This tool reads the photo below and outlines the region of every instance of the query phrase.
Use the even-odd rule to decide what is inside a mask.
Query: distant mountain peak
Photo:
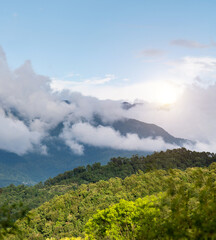
[[[69,105],[72,103],[70,101],[66,99],[66,100],[61,101],[64,102]]]
[[[131,103],[125,101],[124,103],[123,101],[121,105],[124,110],[128,110],[132,108],[138,106],[136,105],[141,105],[144,103],[135,103],[131,104]]]

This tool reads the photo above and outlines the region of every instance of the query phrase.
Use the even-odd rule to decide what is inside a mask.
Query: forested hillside
[[[216,227],[216,164],[214,163],[207,168],[189,168],[184,171],[175,169],[167,170],[156,170],[146,173],[140,172],[124,179],[117,178],[113,178],[108,181],[101,181],[80,186],[77,190],[70,191],[62,196],[58,196],[34,210],[28,213],[27,217],[17,222],[17,227],[22,233],[22,239],[43,239],[50,238],[59,239],[65,237],[79,237],[90,239],[165,239],[214,239],[216,236],[215,225]],[[12,235],[6,239],[19,239]]]
[[[208,152],[197,152],[188,150],[184,148],[177,149],[169,150],[166,151],[156,152],[152,155],[142,156],[135,155],[130,158],[121,157],[113,158],[109,161],[107,165],[101,165],[100,163],[96,163],[90,166],[84,167],[75,168],[74,170],[66,172],[44,182],[45,185],[53,185],[73,183],[77,183],[79,184],[92,182],[96,182],[100,180],[106,180],[112,177],[117,177],[124,178],[133,174],[140,170],[144,171],[144,172],[155,169],[162,169],[177,168],[183,170],[189,167],[200,167],[207,166],[216,161],[216,154]]]
[[[165,152],[155,152],[154,154],[146,156],[139,156],[135,155],[130,158],[112,158],[107,165],[101,165],[99,162],[92,165],[82,166],[66,172],[44,182],[31,186],[20,185],[18,186],[11,185],[1,189],[0,200],[0,207],[3,203],[14,204],[20,201],[23,202],[25,208],[30,209],[40,206],[42,203],[51,199],[55,196],[63,194],[72,189],[76,189],[78,185],[96,182],[100,180],[107,180],[113,177],[118,177],[123,179],[126,177],[138,172],[139,169],[145,172],[155,169],[163,169],[176,168],[184,170],[189,167],[196,167],[209,166],[211,163],[216,161],[216,155],[212,153],[202,152],[203,153],[189,151],[184,148],[179,149],[169,150]]]
[[[104,209],[121,200],[134,201],[138,198],[143,197],[161,192],[167,192],[171,185],[172,181],[170,182],[171,176],[174,180],[173,185],[176,187],[182,180],[193,181],[193,177],[190,173],[174,170],[180,180],[176,181],[172,174],[172,170],[168,170],[174,168],[184,170],[190,167],[207,167],[216,160],[216,154],[203,152],[202,153],[194,152],[181,148],[183,149],[168,150],[165,152],[157,152],[146,157],[136,155],[131,158],[112,158],[108,164],[103,166],[99,163],[83,167],[79,167],[59,175],[52,179],[48,179],[45,183],[40,183],[34,186],[27,186],[21,185],[17,187],[13,185],[1,189],[0,198],[0,206],[1,210],[0,219],[0,227],[4,227],[5,222],[9,219],[12,225],[15,220],[19,218],[23,218],[30,209],[43,205],[37,209],[32,211],[27,215],[30,220],[20,221],[18,225],[25,233],[26,239],[44,239],[48,237],[54,236],[58,239],[67,236],[79,236],[83,237],[85,231],[91,235],[89,231],[94,227],[89,223],[85,229],[85,224],[92,215],[96,213],[96,209]],[[207,170],[201,168],[197,170],[206,174]],[[169,171],[156,171],[156,169],[161,169]],[[97,239],[103,239],[102,235]],[[136,203],[124,203],[127,204],[138,204]],[[63,196],[57,196],[64,194]]]
[[[214,162],[208,169],[194,168],[189,169],[185,172],[174,170],[170,171],[167,180],[167,188],[165,192],[148,196],[131,201],[121,199],[119,203],[112,205],[106,209],[99,211],[90,218],[86,225],[84,230],[87,235],[87,239],[114,239],[118,240],[131,239],[137,239],[141,240],[146,239],[216,239],[216,165]]]

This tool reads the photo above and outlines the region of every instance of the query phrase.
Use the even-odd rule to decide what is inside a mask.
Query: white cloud
[[[0,119],[2,124],[0,128],[0,148],[3,149],[21,154],[23,154],[33,149],[33,145],[38,145],[42,152],[45,153],[45,149],[40,143],[41,137],[46,135],[46,131],[54,126],[64,119],[74,108],[73,104],[67,104],[60,99],[62,98],[54,94],[53,94],[50,88],[50,79],[46,77],[38,75],[32,69],[30,61],[28,61],[15,71],[11,71],[8,66],[5,55],[2,49],[0,49],[0,103],[2,108],[8,112],[8,116],[6,117],[3,112]],[[17,119],[10,113],[14,108],[19,114],[23,121]],[[29,124],[24,123],[25,121]]]
[[[216,82],[216,58],[210,57],[185,57],[177,61],[174,61],[169,63],[171,67],[170,71],[168,73],[174,80],[184,84],[189,84],[196,83],[205,86],[211,85],[212,83]],[[199,81],[196,80],[199,79]]]
[[[42,137],[42,136],[39,132],[35,131],[31,131],[26,127],[22,121],[17,120],[9,118],[4,115],[3,111],[1,111],[0,116],[0,149],[17,153],[18,154],[23,154],[33,149],[33,145],[35,144],[39,144]]]
[[[78,143],[73,140],[69,139],[72,137],[68,136],[68,138],[64,135],[60,136],[65,140],[66,145],[70,147],[70,148],[75,154],[79,155],[83,155],[84,153],[84,146]]]
[[[86,96],[93,96],[102,100],[107,99],[127,101],[133,101],[137,100],[164,104],[175,102],[177,98],[181,96],[184,87],[188,84],[195,84],[206,87],[215,83],[216,81],[216,58],[210,57],[185,57],[179,60],[167,62],[168,69],[166,71],[153,75],[151,79],[146,79],[143,81],[136,82],[130,81],[131,82],[121,81],[121,84],[109,85],[98,84],[96,85],[88,83],[89,82],[82,83],[71,81],[63,81],[55,79],[51,83],[52,88],[57,91],[65,89],[69,89],[73,92],[80,92]]]
[[[100,78],[93,78],[81,80],[65,80],[54,78],[52,78],[51,87],[54,91],[61,91],[67,89],[71,89],[72,91],[76,91],[80,89],[86,89],[93,86],[94,87],[96,87],[108,83],[116,78],[115,76],[111,74],[108,74],[104,76],[106,77]]]
[[[88,84],[99,85],[107,83],[115,79],[115,76],[111,74],[107,74],[104,78],[98,78],[88,79],[82,82],[85,84]]]
[[[157,124],[167,130],[168,132],[176,137],[179,137],[193,140],[197,142],[194,149],[201,150],[201,145],[205,150],[209,145],[209,149],[215,152],[215,148],[214,148],[216,140],[215,131],[216,133],[216,126],[215,122],[216,116],[216,84],[210,86],[206,88],[196,85],[188,85],[184,90],[181,97],[173,104],[165,107],[158,107],[157,105],[149,104],[137,105],[136,107],[129,109],[126,113],[126,117],[132,117],[141,121]]]
[[[184,147],[193,151],[197,151],[201,152],[205,151],[206,152],[213,152],[215,153],[216,146],[216,142],[215,140],[211,142],[203,142],[197,141],[196,143],[192,145],[193,144],[186,144]]]
[[[111,85],[110,82],[116,77],[108,75],[101,79],[95,79],[85,80],[82,84],[68,81],[54,81],[39,75],[34,72],[29,61],[13,72],[9,68],[4,53],[0,48],[0,102],[2,109],[7,110],[7,115],[2,111],[0,115],[0,148],[20,154],[24,154],[29,151],[33,151],[35,144],[45,155],[47,151],[46,146],[41,145],[41,139],[48,134],[48,131],[59,123],[64,121],[65,129],[61,136],[69,147],[77,154],[83,154],[83,144],[129,150],[159,150],[174,147],[167,144],[161,139],[139,139],[137,135],[129,134],[125,137],[108,127],[94,127],[90,125],[95,114],[99,114],[104,122],[109,122],[126,117],[156,124],[162,127],[174,136],[197,140],[196,149],[211,149],[215,148],[216,136],[215,138],[216,126],[215,122],[216,116],[216,58],[208,57],[187,57],[168,64],[173,68],[152,80],[136,83],[123,81],[119,84]],[[127,111],[121,108],[121,100],[135,101],[137,98],[144,104],[137,105]],[[24,120],[17,119],[9,112],[16,109]],[[66,122],[72,122],[75,126],[69,127]],[[72,89],[54,92],[53,85],[57,91],[67,88]],[[83,119],[90,123],[78,123]],[[160,106],[169,102],[171,105]],[[70,104],[63,101],[68,100]],[[150,103],[144,102],[146,99]]]
[[[163,103],[161,104],[167,103],[174,102],[181,93],[182,92],[182,88],[179,84],[172,81],[162,81],[158,80],[152,81],[140,82],[136,83],[132,83],[125,81],[120,85],[113,85],[105,86],[97,85],[99,86],[87,85],[73,85],[72,83],[63,81],[63,82],[59,80],[52,83],[52,87],[56,90],[69,89],[74,92],[80,92],[86,96],[93,96],[101,100],[111,99],[115,101],[134,101],[138,100],[141,101],[145,101],[157,103]]]
[[[59,123],[67,120],[72,122],[76,122],[83,118],[84,118],[90,122],[95,113],[101,114],[104,121],[111,121],[114,119],[121,117],[121,103],[108,100],[106,101],[101,101],[93,97],[85,97],[78,93],[63,91],[54,92],[50,87],[51,80],[47,77],[42,76],[35,73],[32,68],[30,61],[28,61],[19,68],[14,71],[11,71],[8,66],[4,52],[0,48],[0,101],[1,107],[8,113],[7,117],[3,115],[1,120],[4,127],[0,128],[0,135],[5,136],[0,139],[0,149],[3,149],[21,154],[24,154],[29,151],[33,151],[35,144],[42,153],[46,154],[47,151],[46,146],[41,145],[40,141],[43,137],[48,135],[48,131]],[[114,75],[107,75],[102,79],[95,79],[85,80],[85,84],[94,86],[95,85],[102,85],[114,79]],[[82,154],[82,147],[72,141],[68,141],[67,144],[74,148],[77,154]],[[15,117],[12,113],[13,109],[20,114]],[[8,129],[8,139],[7,141],[5,129]],[[62,100],[68,100],[70,103],[64,101]],[[18,120],[19,117],[23,120]]]
[[[61,136],[65,141],[68,146],[71,147],[72,151],[76,152],[78,143],[79,148],[81,148],[80,144],[86,144],[92,146],[99,147],[103,147],[117,149],[126,150],[149,151],[157,151],[164,150],[168,148],[171,149],[176,148],[179,146],[170,144],[164,142],[162,138],[158,138],[154,139],[150,138],[144,138],[140,139],[137,134],[127,134],[126,136],[122,136],[121,134],[110,127],[106,127],[102,126],[94,127],[87,123],[79,123],[75,124],[71,127],[66,126]],[[77,144],[74,149],[75,141]],[[70,142],[72,141],[72,147]]]

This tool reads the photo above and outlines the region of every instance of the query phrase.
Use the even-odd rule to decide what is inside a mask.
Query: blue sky
[[[133,84],[155,81],[163,80],[173,78],[172,74],[167,78],[168,71],[173,62],[177,62],[186,57],[197,58],[215,57],[215,42],[216,2],[212,0],[171,1],[165,0],[134,1],[122,0],[115,1],[111,0],[48,0],[44,1],[10,0],[6,1],[2,0],[0,4],[0,44],[6,53],[9,64],[12,69],[16,68],[26,60],[30,59],[36,72],[50,77],[58,81],[58,88],[61,83],[67,86],[72,82],[71,88],[84,93],[95,95],[99,92],[114,90],[110,87],[133,86]],[[97,83],[108,87],[95,89]],[[74,86],[76,82],[85,82],[80,86]],[[91,81],[94,85],[94,88],[88,85]],[[110,99],[117,97],[110,95]],[[174,75],[178,75],[178,70]]]

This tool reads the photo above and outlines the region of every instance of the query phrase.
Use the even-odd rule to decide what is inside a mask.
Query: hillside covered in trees
[[[34,186],[11,186],[1,189],[0,198],[1,202],[0,235],[4,239],[60,239],[66,237],[77,237],[91,239],[146,239],[173,238],[177,239],[182,238],[201,239],[215,237],[216,216],[215,195],[216,172],[215,164],[216,154],[191,152],[185,149],[176,149],[158,153],[145,157],[134,156],[130,158],[114,158],[106,165],[102,166],[98,163],[85,167],[80,167]],[[4,225],[10,215],[11,224]],[[36,207],[37,208],[28,212],[28,210]],[[15,224],[15,219],[19,219]],[[22,201],[23,205],[18,203]],[[207,203],[208,207],[204,208]]]
[[[70,191],[62,196],[58,196],[36,209],[29,212],[25,218],[18,221],[16,225],[20,232],[19,236],[23,239],[60,239],[66,237],[77,237],[89,239],[175,239],[214,239],[216,236],[215,226],[216,222],[216,203],[215,199],[216,181],[216,164],[214,163],[207,168],[190,168],[185,171],[177,170],[157,170],[146,173],[140,172],[124,179],[116,178],[112,178],[108,181],[101,181],[80,186],[77,190]],[[18,239],[18,235],[9,235],[6,239]]]
[[[135,155],[130,158],[121,158],[123,157],[112,158],[107,165],[101,165],[99,162],[92,165],[82,166],[66,172],[46,181],[43,183],[41,182],[33,186],[28,186],[22,185],[16,186],[12,185],[0,189],[0,206],[6,202],[9,204],[14,204],[17,202],[21,201],[27,209],[31,209],[40,206],[42,203],[51,199],[57,195],[61,195],[72,189],[76,189],[79,185],[84,184],[93,183],[102,180],[107,180],[113,177],[118,177],[123,179],[126,177],[136,173],[140,170],[147,172],[156,169],[165,169],[175,168],[183,170],[189,167],[198,167],[209,166],[211,163],[216,161],[216,155],[208,152],[198,152],[186,150],[184,147],[180,149],[168,150],[164,152],[155,152],[154,154],[146,156],[141,156]]]

